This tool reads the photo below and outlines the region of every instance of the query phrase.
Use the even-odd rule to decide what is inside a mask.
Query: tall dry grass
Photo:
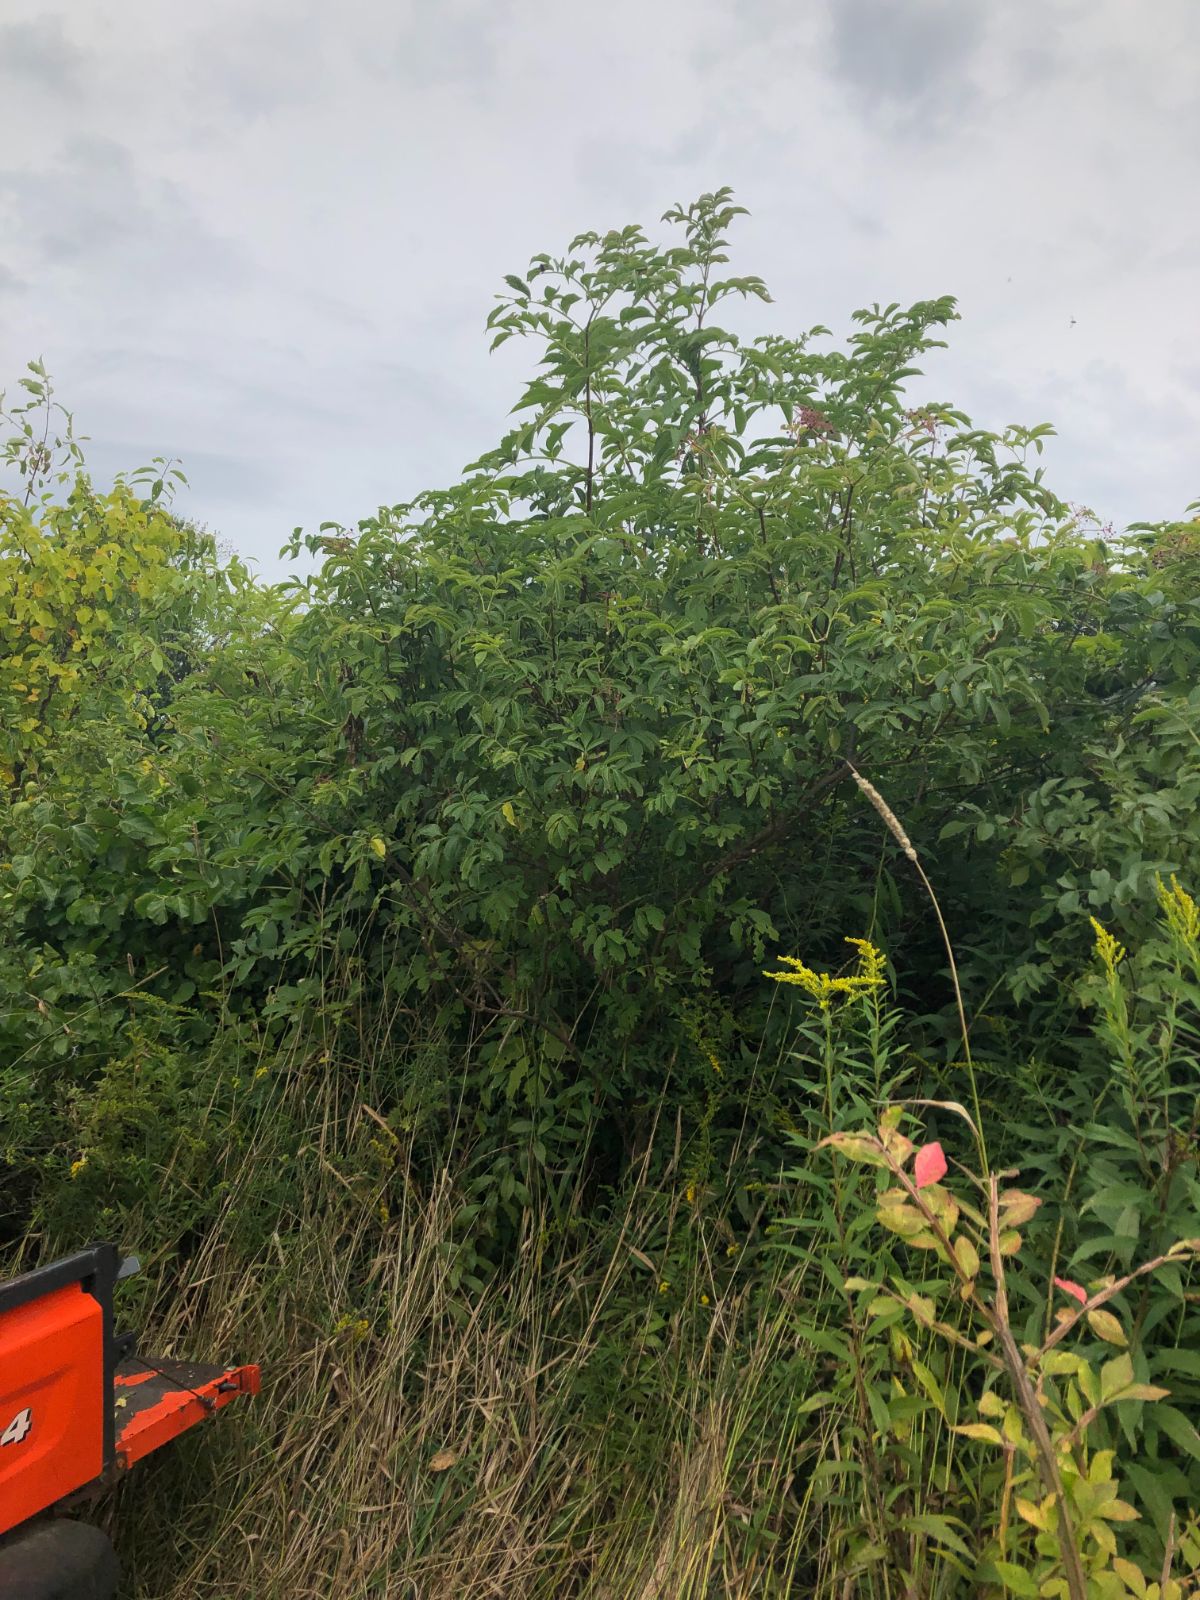
[[[263,1395],[229,1410],[123,1484],[108,1514],[128,1572],[128,1595],[163,1600],[322,1600],[378,1596],[423,1600],[450,1595],[641,1600],[792,1595],[802,1571],[819,1569],[818,1500],[802,1485],[816,1441],[802,1439],[795,1400],[805,1393],[787,1323],[798,1283],[770,1270],[714,1302],[708,1251],[725,1250],[724,1238],[708,1237],[683,1198],[637,1178],[601,1227],[555,1229],[534,1216],[514,1257],[480,1294],[465,1297],[453,1273],[461,1196],[457,1173],[389,1185],[394,1215],[381,1225],[378,1196],[343,1176],[370,1133],[371,1113],[335,1082],[295,1070],[273,1114],[264,1112],[254,1158],[221,1175],[229,1185],[220,1220],[184,1267],[168,1261],[158,1273],[143,1346],[165,1354],[262,1360]],[[266,1169],[294,1153],[277,1147],[302,1115],[310,1137],[290,1169],[297,1187],[294,1217],[249,1259],[241,1242]],[[662,1257],[685,1227],[697,1241],[686,1276],[662,1291]],[[153,1214],[129,1227],[154,1240]]]

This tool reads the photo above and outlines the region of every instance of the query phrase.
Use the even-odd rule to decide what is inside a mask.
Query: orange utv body
[[[259,1392],[258,1366],[223,1367],[143,1358],[135,1352],[133,1337],[115,1332],[113,1299],[116,1283],[138,1267],[111,1245],[96,1245],[69,1258],[0,1283],[0,1594],[7,1595],[6,1564],[26,1524],[86,1489],[103,1484],[243,1394]],[[41,1527],[36,1540],[39,1552],[52,1548],[51,1530]]]

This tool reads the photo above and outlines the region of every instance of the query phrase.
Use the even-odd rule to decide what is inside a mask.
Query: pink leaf
[[[920,1189],[939,1181],[947,1172],[947,1163],[940,1142],[934,1142],[921,1147],[916,1156],[914,1171],[914,1180],[917,1188]]]
[[[1087,1291],[1077,1283],[1060,1277],[1054,1277],[1054,1284],[1077,1300],[1081,1304],[1086,1304],[1088,1297]]]

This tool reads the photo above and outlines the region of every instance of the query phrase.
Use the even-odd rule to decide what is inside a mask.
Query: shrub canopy
[[[485,1131],[533,1115],[544,1157],[571,1165],[584,1124],[607,1115],[627,1142],[668,1095],[718,1127],[724,1096],[738,1120],[766,1021],[762,965],[780,949],[834,961],[844,934],[871,934],[926,1014],[926,1042],[936,1047],[950,995],[910,868],[847,777],[851,761],[882,789],[939,884],[980,1033],[1023,1051],[1074,1015],[1063,977],[1084,954],[1083,912],[1135,933],[1159,873],[1195,873],[1200,851],[1200,631],[1195,523],[1109,535],[1054,496],[1041,477],[1046,425],[984,432],[949,405],[912,397],[921,361],[956,315],[949,299],[863,310],[842,348],[824,330],[743,340],[719,325],[730,298],[770,299],[758,278],[731,275],[725,238],[738,210],[724,190],[667,214],[674,240],[658,246],[637,228],[582,237],[510,278],[489,320],[495,343],[522,336],[539,354],[509,434],[450,487],[301,541],[323,559],[301,585],[264,590],[167,511],[163,473],[98,494],[71,460],[57,489],[20,431],[11,454],[30,467],[30,493],[0,499],[1,833],[0,1104],[27,1108],[9,1162],[54,1149],[52,1106],[94,1084],[136,1028],[158,1040],[285,1035],[318,999],[328,1019],[408,1018],[473,1047],[470,1107]],[[447,1115],[463,1089],[450,1068],[402,1091],[416,1117]]]

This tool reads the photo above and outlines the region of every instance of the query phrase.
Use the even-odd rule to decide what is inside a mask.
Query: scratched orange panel
[[[119,1371],[115,1385],[117,1460],[126,1469],[205,1419],[240,1395],[259,1393],[260,1375],[258,1366],[224,1369],[163,1362],[161,1371]]]
[[[103,1410],[105,1404],[103,1362],[103,1313],[97,1300],[74,1283],[0,1315],[0,1535],[98,1477],[103,1469]]]

